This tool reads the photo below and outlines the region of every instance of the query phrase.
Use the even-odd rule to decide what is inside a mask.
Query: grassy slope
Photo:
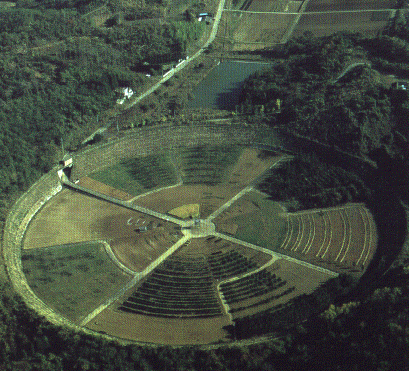
[[[255,212],[234,218],[234,222],[238,224],[239,228],[235,237],[254,244],[273,250],[281,245],[286,235],[286,219],[278,215],[283,212],[282,207],[277,203],[270,200],[265,196],[257,192],[251,192],[245,197],[249,197],[251,201],[257,205],[260,209]]]

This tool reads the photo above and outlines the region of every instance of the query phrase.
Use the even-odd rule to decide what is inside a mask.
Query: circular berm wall
[[[260,327],[258,333],[263,333],[262,322],[276,318],[278,322],[288,319],[289,307],[301,299],[325,286],[342,272],[354,271],[358,276],[365,271],[376,249],[376,228],[370,212],[363,204],[347,204],[339,207],[290,212],[257,189],[262,178],[292,157],[278,149],[282,144],[269,138],[272,147],[260,146],[260,133],[249,127],[215,125],[163,127],[135,131],[124,137],[74,155],[69,179],[59,180],[56,169],[43,177],[14,205],[7,221],[4,239],[4,253],[8,270],[15,287],[29,305],[54,322],[133,341],[173,345],[187,345],[234,341],[255,333],[246,329]]]

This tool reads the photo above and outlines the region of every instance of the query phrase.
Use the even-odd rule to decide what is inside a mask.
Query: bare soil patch
[[[200,205],[198,204],[187,204],[171,210],[170,209],[169,214],[176,216],[183,219],[190,218],[188,217],[196,218],[200,216]]]

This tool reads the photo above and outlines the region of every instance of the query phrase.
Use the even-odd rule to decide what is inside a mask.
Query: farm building
[[[116,89],[116,92],[118,92],[122,94],[122,98],[118,99],[117,98],[117,103],[120,104],[122,104],[126,101],[124,100],[130,99],[130,98],[134,93],[132,89],[128,87],[124,87],[126,88],[120,88]]]
[[[73,163],[72,156],[70,154],[66,154],[60,162],[60,165],[64,167],[64,168],[68,167],[72,167]]]
[[[212,18],[212,14],[208,13],[200,13],[198,17],[198,21],[200,22],[204,21],[208,24],[212,21],[213,17]]]

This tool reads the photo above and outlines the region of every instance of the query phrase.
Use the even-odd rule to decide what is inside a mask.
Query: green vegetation
[[[141,157],[124,160],[117,164],[108,167],[100,171],[90,174],[91,178],[116,188],[127,192],[132,195],[137,195],[158,187],[165,187],[177,183],[177,175],[168,153],[161,155],[149,155],[145,157]]]
[[[183,54],[184,41],[179,39],[173,25],[138,24],[139,17],[163,16],[165,1],[133,1],[133,12],[117,1],[107,3],[112,21],[107,27],[95,28],[91,15],[83,15],[106,3],[99,2],[42,1],[22,0],[13,8],[0,10],[0,205],[2,221],[14,194],[25,189],[54,163],[61,144],[74,148],[95,123],[93,118],[115,102],[114,88],[130,85],[136,92],[143,80],[135,72],[144,62],[152,64]],[[53,326],[28,308],[7,283],[0,286],[0,368],[7,370],[204,370],[405,370],[409,369],[409,268],[409,258],[403,254],[392,267],[381,255],[377,259],[384,264],[384,274],[372,275],[350,295],[336,299],[322,292],[305,301],[298,301],[289,312],[282,311],[282,317],[269,313],[237,328],[235,335],[241,337],[273,330],[278,332],[277,338],[264,344],[208,350],[185,348],[127,346]],[[240,111],[254,115],[251,121],[264,122],[355,154],[369,156],[378,163],[379,199],[393,193],[408,201],[408,99],[406,92],[394,90],[382,83],[381,73],[394,74],[399,78],[408,78],[409,30],[406,17],[398,13],[386,33],[373,40],[354,35],[339,35],[318,39],[307,35],[268,55],[278,63],[271,72],[251,78],[245,88]],[[53,292],[54,281],[70,283],[95,304],[102,297],[91,291],[105,286],[100,283],[84,282],[84,269],[95,269],[79,251],[62,253],[57,247],[54,256],[45,255],[47,249],[27,251],[23,263],[28,279],[36,279],[37,290]],[[345,65],[361,54],[373,65],[355,70],[338,81],[334,81]],[[390,235],[396,235],[396,209],[388,208],[380,221],[390,221],[381,227]],[[398,239],[393,246],[381,236],[380,245],[384,251],[401,249]],[[335,184],[328,198],[336,200],[341,189]],[[349,182],[350,176],[339,176],[330,170],[331,177]],[[89,254],[103,254],[90,247],[84,247]],[[280,333],[282,323],[295,325]],[[197,169],[191,169],[191,182],[196,179]],[[224,170],[217,167],[216,174],[221,180]],[[125,22],[114,13],[124,11]],[[319,180],[323,191],[329,181]],[[68,308],[70,297],[66,300],[60,308]],[[34,277],[32,272],[41,270],[43,275]],[[277,106],[277,98],[282,100],[281,111]],[[71,318],[78,318],[81,313],[73,313]],[[314,179],[310,169],[307,178]],[[319,310],[325,310],[321,316],[316,315]],[[353,178],[351,184],[360,185]],[[341,198],[350,196],[341,192]]]
[[[87,133],[104,124],[108,125],[107,117],[99,117],[102,112],[113,107],[118,97],[115,88],[128,86],[138,93],[147,77],[137,72],[142,65],[146,69],[165,61],[175,61],[184,54],[191,30],[195,29],[193,37],[199,37],[201,28],[196,21],[191,22],[183,21],[162,25],[157,22],[144,23],[138,22],[115,22],[109,26],[97,23],[94,18],[100,13],[87,13],[101,6],[101,2],[77,2],[65,1],[41,2],[25,0],[10,8],[0,9],[0,160],[2,164],[0,171],[0,210],[2,220],[8,206],[8,197],[25,189],[42,174],[50,169],[59,159],[61,145],[71,150],[77,148]],[[156,4],[138,4],[143,2],[137,2],[129,8],[112,0],[104,10],[109,15],[139,10],[141,5],[146,12],[150,10],[158,17],[154,11]]]
[[[55,310],[74,322],[78,322],[110,296],[123,286],[130,279],[109,257],[102,243],[94,243],[90,242],[27,250],[22,251],[23,270],[30,286],[40,298]]]
[[[383,145],[388,145],[392,139],[392,133],[396,124],[392,117],[392,106],[389,90],[377,82],[377,72],[368,67],[360,68],[358,72],[354,70],[343,79],[335,80],[351,57],[351,49],[359,47],[358,43],[365,42],[353,36],[337,35],[319,39],[307,37],[291,42],[283,48],[281,56],[286,60],[281,63],[277,63],[271,71],[257,74],[247,81],[242,98],[242,111],[259,112],[271,114],[278,112],[277,99],[281,100],[280,114],[273,118],[276,123],[290,131],[354,153],[368,154]]]
[[[182,177],[184,184],[202,184],[215,185],[223,182],[227,171],[237,160],[242,150],[239,146],[218,146],[202,147],[192,147],[183,149],[182,154],[182,166],[183,172]]]
[[[346,170],[322,161],[318,157],[313,154],[295,157],[292,161],[283,163],[280,167],[270,170],[258,187],[262,191],[270,195],[273,200],[278,201],[285,202],[288,210],[293,211],[312,208],[330,207],[349,202],[364,202],[370,198],[372,192],[362,179],[355,172]]]
[[[253,191],[245,196],[259,209],[251,213],[236,217],[232,219],[233,222],[238,224],[239,228],[235,236],[239,239],[273,250],[281,245],[286,234],[286,219],[279,215],[284,212],[281,205],[265,197],[265,196]]]

